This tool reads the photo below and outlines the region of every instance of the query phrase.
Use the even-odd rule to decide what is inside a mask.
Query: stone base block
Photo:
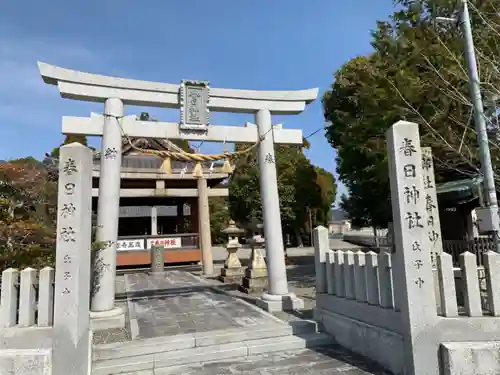
[[[153,271],[153,270],[148,273],[153,277],[157,279],[164,279],[166,276],[166,272],[164,271]]]
[[[231,284],[239,283],[241,281],[242,277],[242,275],[238,276],[225,276],[219,275],[216,279],[224,283]]]
[[[5,350],[0,350],[0,374],[27,375],[50,375],[52,370],[52,364],[51,360],[52,358],[51,349],[9,349]]]
[[[261,298],[257,299],[256,302],[257,306],[269,312],[274,313],[272,312],[286,311],[302,309],[304,308],[304,301],[296,296],[293,292],[286,295],[272,295],[266,293],[261,296]]]
[[[241,277],[243,276],[243,272],[241,268],[241,267],[237,268],[222,268],[221,271],[221,276],[232,277]]]
[[[267,271],[267,268],[256,268],[252,269],[249,268],[245,269],[245,277],[252,279],[257,278],[266,278],[266,280],[268,275]]]
[[[495,341],[489,342],[447,342],[441,344],[443,375],[450,375],[458,374],[465,375],[479,375],[500,374],[500,358],[499,354],[500,348],[500,343]]]
[[[225,283],[231,283],[240,282],[243,276],[243,272],[241,268],[222,268],[218,280]]]
[[[268,281],[267,277],[253,277],[255,278],[245,276],[242,280],[242,284],[240,285],[239,290],[247,294],[256,293],[260,293],[266,290],[267,290]]]
[[[90,311],[90,329],[93,331],[98,331],[115,328],[125,328],[125,311],[121,308],[114,308],[114,309],[102,312],[98,312]]]

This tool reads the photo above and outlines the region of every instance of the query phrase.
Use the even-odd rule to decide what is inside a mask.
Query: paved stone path
[[[336,346],[330,346],[311,350],[307,349],[295,351],[286,351],[242,358],[236,358],[231,360],[202,364],[181,366],[127,374],[122,375],[314,375],[390,375],[372,364],[368,365],[355,356]]]
[[[300,311],[275,313],[275,316],[285,321],[301,319],[313,319],[313,309],[315,306],[315,280],[314,257],[314,248],[310,247],[305,247],[301,248],[291,248],[287,249],[287,253],[292,264],[287,267],[287,275],[289,286],[289,291],[294,293],[304,300],[304,309]],[[343,249],[348,250],[355,251],[361,247],[338,239],[334,238],[330,239],[330,249],[339,250]],[[251,295],[244,294],[238,291],[236,286],[232,289],[230,285],[225,285],[226,291],[238,298],[244,298],[248,301],[254,303],[259,294]],[[247,265],[250,253],[250,252],[239,250],[238,254],[244,267]],[[223,266],[220,262],[215,267],[215,274],[218,274]],[[223,260],[222,249],[217,252],[219,259]],[[219,281],[211,279],[214,284],[221,285]],[[225,251],[226,256],[228,251]],[[201,275],[201,272],[196,273]]]
[[[259,309],[241,300],[220,292],[215,289],[203,280],[187,272],[175,270],[158,276],[147,273],[141,273],[125,275],[125,281],[128,298],[127,302],[132,339],[150,338],[163,336],[220,330],[234,328],[250,328],[280,324],[275,318]]]

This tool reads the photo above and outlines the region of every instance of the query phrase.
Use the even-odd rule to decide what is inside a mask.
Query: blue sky
[[[61,99],[55,86],[45,85],[39,75],[36,64],[38,60],[72,69],[131,78],[176,83],[183,79],[209,80],[212,87],[270,90],[290,90],[320,87],[320,96],[332,82],[334,71],[351,58],[370,53],[370,32],[376,25],[376,20],[385,19],[393,10],[392,0],[285,0],[255,0],[246,2],[230,0],[169,0],[127,1],[120,0],[50,1],[0,0],[0,160],[32,155],[40,158],[61,142],[61,116],[88,116],[91,111],[102,112],[102,105]],[[324,125],[321,103],[318,99],[302,115],[277,117],[272,121],[290,128],[301,128],[306,136]],[[308,154],[313,163],[333,172],[335,168],[335,153],[321,131],[309,139],[312,146]],[[253,120],[253,116],[214,113],[211,122],[222,125],[240,125]],[[162,109],[148,109],[153,116],[165,121],[178,121],[178,111]],[[214,145],[204,144],[200,152],[211,152],[219,149]],[[148,108],[127,107],[127,114],[140,113]],[[100,139],[92,139],[91,144],[98,145]]]

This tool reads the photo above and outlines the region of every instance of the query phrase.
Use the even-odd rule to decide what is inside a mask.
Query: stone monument
[[[219,276],[219,280],[223,282],[231,282],[240,281],[243,275],[242,265],[238,257],[237,252],[241,247],[241,244],[239,242],[239,237],[244,233],[243,229],[238,228],[233,220],[230,220],[227,228],[221,231],[228,235],[228,241],[226,247],[228,254],[223,267]]]
[[[151,271],[152,273],[157,275],[165,273],[164,272],[164,247],[160,245],[151,245],[150,253],[151,255]]]
[[[409,373],[416,375],[439,374],[437,334],[434,329],[437,318],[436,311],[436,301],[430,251],[431,244],[426,223],[427,218],[421,152],[418,124],[399,120],[386,133],[387,140],[394,236],[397,254],[394,260],[394,278],[395,298],[401,313],[403,334],[409,339],[405,341],[405,365]]]
[[[92,150],[78,143],[72,143],[61,147],[60,152],[58,194],[58,208],[54,305],[54,315],[52,349],[52,375],[90,375],[92,333],[89,319],[91,262],[92,169],[93,155]]]

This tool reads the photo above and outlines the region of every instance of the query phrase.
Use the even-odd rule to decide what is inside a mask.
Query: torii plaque
[[[210,112],[208,107],[209,97],[209,83],[205,81],[200,81],[184,80],[181,82],[180,93],[180,129],[187,130],[206,131],[209,124]]]

